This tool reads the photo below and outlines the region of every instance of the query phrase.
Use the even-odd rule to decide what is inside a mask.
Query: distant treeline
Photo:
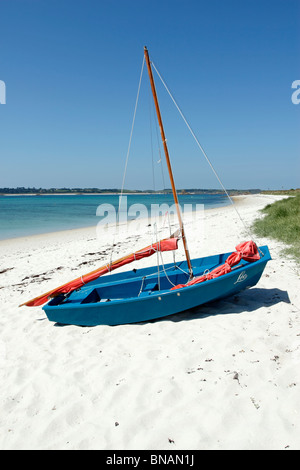
[[[23,187],[19,187],[15,188],[0,188],[0,195],[13,194],[34,194],[38,195],[55,194],[98,194],[113,193],[117,194],[121,192],[121,190],[116,188],[103,189],[95,188],[47,188],[49,189],[30,187],[27,188]],[[211,189],[188,188],[190,189],[179,189],[178,194],[222,194],[223,190]],[[130,190],[124,189],[125,193],[141,194],[150,193],[164,193],[168,194],[172,192],[170,188],[155,191],[153,190]],[[253,194],[260,193],[261,189],[249,189],[243,190],[231,189],[227,192],[232,195],[241,194]]]
[[[48,189],[43,188],[27,187],[29,188],[21,187],[15,188],[0,188],[0,193],[3,194],[60,194],[69,193],[73,194],[82,193],[94,193],[119,192],[119,190],[114,188],[112,189],[87,188],[46,188]]]

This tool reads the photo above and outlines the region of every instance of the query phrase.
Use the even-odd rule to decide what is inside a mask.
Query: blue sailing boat
[[[29,306],[37,306],[44,305],[43,309],[50,321],[59,323],[85,326],[126,324],[153,320],[171,315],[220,299],[233,295],[242,290],[256,285],[271,257],[267,246],[258,247],[253,241],[242,243],[236,247],[236,251],[191,260],[189,252],[177,194],[162,120],[148,51],[145,46],[144,52],[166,160],[179,223],[179,233],[135,252],[65,284],[23,304]],[[186,261],[164,265],[132,270],[116,274],[105,275],[120,267],[132,262],[152,255],[159,252],[176,250],[180,238],[182,240],[185,253]]]

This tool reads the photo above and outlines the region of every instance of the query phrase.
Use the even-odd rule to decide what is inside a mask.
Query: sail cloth
[[[224,264],[219,266],[210,272],[199,277],[197,277],[185,284],[179,284],[173,287],[171,290],[179,289],[185,287],[194,285],[205,281],[210,280],[231,272],[231,267],[237,265],[242,259],[249,262],[253,262],[260,259],[257,246],[253,241],[249,241],[240,244],[236,247],[236,251],[229,255]]]
[[[20,305],[20,307],[24,305],[29,306],[40,306],[47,302],[51,298],[55,297],[61,294],[68,294],[77,289],[78,289],[87,283],[94,280],[103,275],[132,262],[137,261],[150,256],[158,252],[172,251],[178,249],[178,237],[172,235],[170,238],[162,240],[149,246],[101,267],[83,276],[77,278],[59,287]]]

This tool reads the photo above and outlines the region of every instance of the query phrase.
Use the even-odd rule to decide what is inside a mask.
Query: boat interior
[[[189,273],[186,261],[175,264],[159,265],[141,269],[135,269],[121,273],[115,274],[107,274],[89,283],[70,294],[62,294],[54,298],[49,302],[49,306],[54,306],[66,304],[84,304],[106,302],[137,297],[143,297],[168,291],[174,286],[187,283],[189,279]],[[195,277],[200,276],[209,271],[224,263],[228,255],[228,254],[210,256],[193,260],[193,273]],[[234,269],[239,269],[250,263],[245,261],[241,261]]]

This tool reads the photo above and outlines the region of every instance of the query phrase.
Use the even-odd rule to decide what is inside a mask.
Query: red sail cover
[[[50,298],[55,297],[63,293],[67,294],[81,287],[87,283],[94,280],[103,275],[132,262],[151,256],[158,251],[162,252],[176,250],[178,247],[178,238],[173,237],[160,241],[136,252],[119,259],[98,269],[80,277],[46,293],[27,302],[21,305],[32,306],[40,306],[47,302]]]
[[[227,259],[224,264],[216,268],[207,274],[195,278],[185,284],[181,284],[174,286],[171,290],[179,289],[183,287],[190,286],[203,282],[207,280],[210,280],[230,272],[232,266],[236,265],[243,259],[249,262],[253,262],[260,259],[260,256],[256,245],[253,241],[249,241],[239,244],[236,248],[237,251],[232,253]]]

